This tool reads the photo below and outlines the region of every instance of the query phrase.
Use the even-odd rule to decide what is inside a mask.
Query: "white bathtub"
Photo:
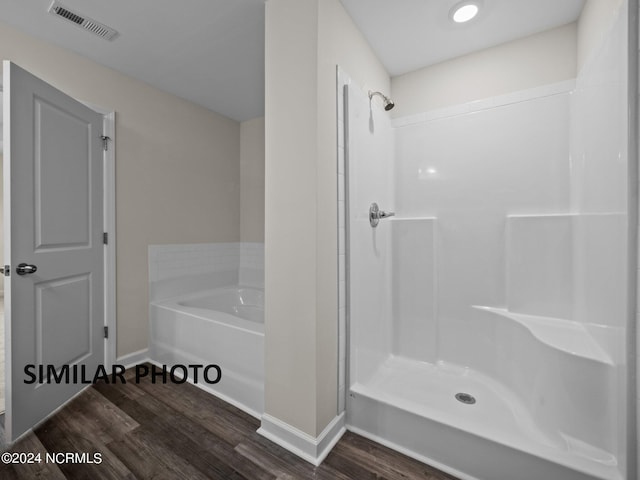
[[[218,288],[208,291],[150,303],[150,355],[152,360],[165,365],[182,364],[218,364],[222,371],[222,380],[215,385],[198,384],[226,401],[259,418],[263,414],[264,370],[264,290],[236,285]]]

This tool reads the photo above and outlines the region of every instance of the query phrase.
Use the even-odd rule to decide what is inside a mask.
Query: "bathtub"
[[[164,365],[183,364],[218,364],[222,372],[221,382],[213,385],[197,384],[215,395],[258,418],[263,414],[264,380],[264,292],[260,289],[234,285],[186,295],[168,300],[150,302],[150,356],[152,360]]]

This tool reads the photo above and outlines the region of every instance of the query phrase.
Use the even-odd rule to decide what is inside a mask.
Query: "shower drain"
[[[457,393],[455,396],[456,399],[462,403],[467,404],[474,404],[476,403],[476,399],[471,395],[467,393]]]

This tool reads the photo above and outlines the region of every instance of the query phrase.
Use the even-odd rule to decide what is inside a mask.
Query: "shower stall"
[[[626,1],[578,78],[393,120],[377,100],[350,81],[344,72],[338,71],[339,128],[344,127],[344,167],[339,178],[344,184],[344,264],[346,317],[341,334],[345,376],[339,376],[346,401],[347,423],[350,429],[465,479],[498,480],[560,479],[564,480],[631,479],[633,412],[630,367],[632,324],[629,314],[634,270],[630,230],[637,227],[628,205],[631,197],[629,142],[628,46]]]

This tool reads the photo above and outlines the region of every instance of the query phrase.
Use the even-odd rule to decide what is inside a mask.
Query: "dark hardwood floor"
[[[0,479],[115,479],[167,479],[276,480],[303,479],[336,480],[354,479],[361,480],[404,480],[411,479],[434,480],[456,480],[450,476],[357,435],[347,432],[322,464],[315,467],[257,434],[258,420],[192,385],[132,383],[129,376],[126,384],[98,384],[88,389],[8,451],[41,453],[42,463],[0,465]],[[93,460],[96,453],[100,453],[101,463],[48,463],[44,461],[46,453],[64,452],[85,453]]]

